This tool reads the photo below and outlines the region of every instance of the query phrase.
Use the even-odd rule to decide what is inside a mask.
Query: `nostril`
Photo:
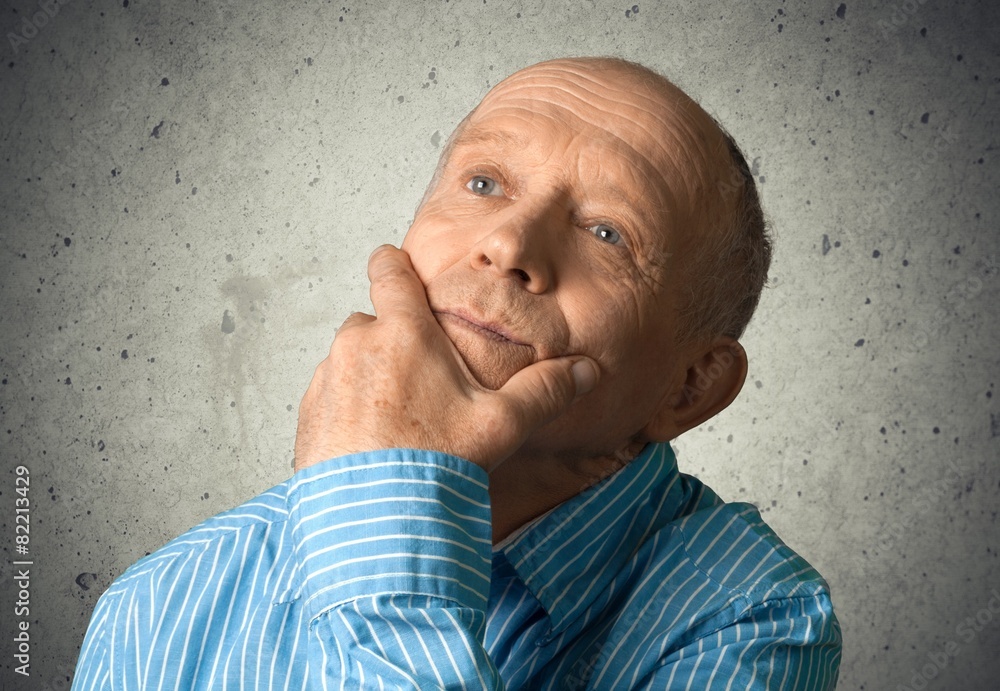
[[[526,271],[519,269],[514,269],[513,272],[526,283],[530,281],[530,277]]]

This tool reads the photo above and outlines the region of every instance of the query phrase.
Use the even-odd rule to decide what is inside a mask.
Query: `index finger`
[[[407,253],[390,245],[383,245],[375,249],[368,260],[368,277],[371,283],[370,290],[370,298],[377,317],[387,316],[395,312],[410,315],[423,311],[430,312],[424,287],[414,270]]]

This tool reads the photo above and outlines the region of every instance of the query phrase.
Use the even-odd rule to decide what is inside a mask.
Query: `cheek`
[[[428,222],[418,220],[410,227],[400,247],[407,252],[418,276],[425,286],[448,268],[467,255],[468,251],[456,233],[448,233],[447,229]]]
[[[623,287],[621,283],[599,286],[593,276],[588,276],[568,284],[560,305],[572,332],[571,352],[582,352],[597,360],[605,375],[615,375],[636,359],[643,335],[639,329],[639,307],[634,295]]]

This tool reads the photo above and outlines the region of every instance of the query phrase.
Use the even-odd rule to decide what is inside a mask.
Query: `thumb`
[[[581,356],[543,360],[519,371],[497,392],[518,415],[525,436],[562,412],[576,399],[592,390],[599,380],[599,368],[592,359]]]

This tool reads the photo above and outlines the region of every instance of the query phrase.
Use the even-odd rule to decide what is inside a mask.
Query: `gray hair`
[[[737,339],[743,334],[759,302],[772,259],[772,244],[767,220],[764,215],[754,177],[744,155],[731,135],[716,122],[725,137],[731,163],[726,176],[717,179],[715,192],[722,208],[730,210],[727,218],[720,219],[722,226],[704,233],[688,274],[686,303],[681,307],[682,325],[679,340],[683,342],[705,337],[727,336]]]

